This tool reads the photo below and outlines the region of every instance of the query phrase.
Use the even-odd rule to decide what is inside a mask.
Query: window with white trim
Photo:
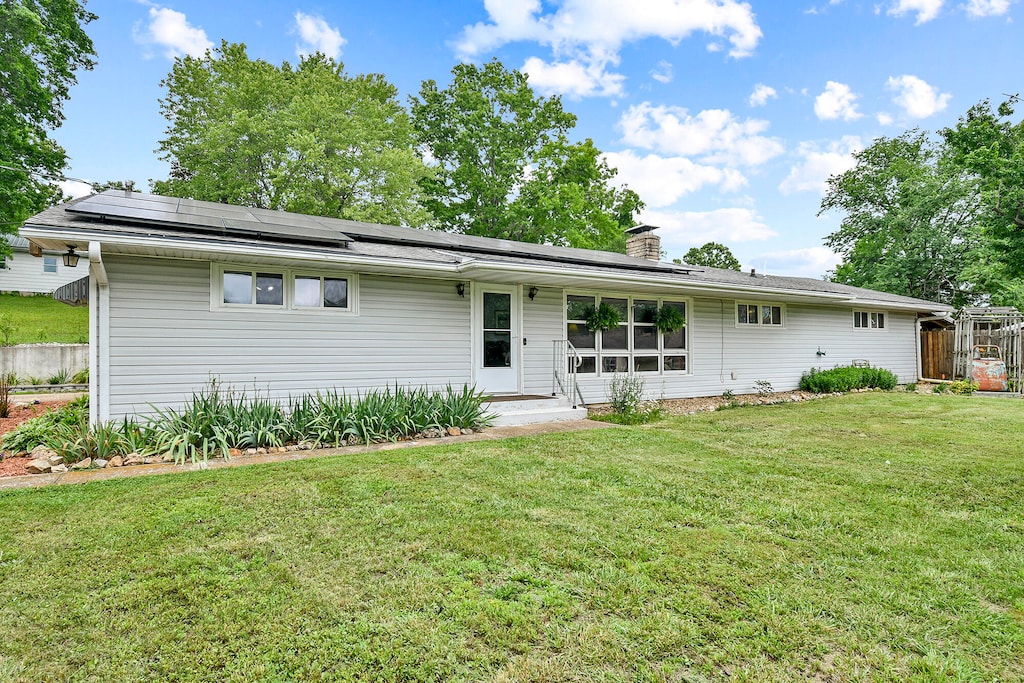
[[[886,321],[886,315],[884,312],[872,311],[854,311],[854,328],[859,329],[869,329],[880,330],[885,329]]]
[[[57,273],[57,257],[51,256],[43,256],[43,273]]]
[[[211,280],[211,307],[225,309],[242,309],[252,307],[276,308],[288,311],[309,312],[317,311],[354,312],[354,275],[348,275],[273,269],[254,268],[225,265],[213,265]]]
[[[736,327],[776,327],[780,328],[784,326],[784,305],[777,303],[761,303],[737,302],[736,307]]]
[[[566,335],[583,360],[577,374],[609,374],[619,372],[627,372],[647,374],[680,373],[688,371],[687,326],[669,333],[663,333],[658,330],[656,321],[659,309],[663,307],[673,308],[686,318],[687,305],[684,301],[647,297],[604,296],[591,294],[567,294],[566,299]],[[604,303],[619,312],[620,322],[615,329],[593,332],[586,326],[587,317]]]

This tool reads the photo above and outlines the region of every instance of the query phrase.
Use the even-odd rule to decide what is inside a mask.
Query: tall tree
[[[85,9],[85,3],[74,0],[1,0],[0,5],[0,233],[14,233],[24,219],[61,199],[62,193],[52,179],[61,175],[67,164],[66,151],[48,136],[49,132],[59,127],[64,120],[63,107],[76,80],[76,70],[93,68],[95,54],[93,45],[83,27],[97,17]],[[0,259],[10,253],[7,240],[0,239]]]
[[[169,124],[158,151],[172,166],[169,179],[153,183],[155,192],[177,196],[366,221],[420,226],[429,222],[429,215],[418,202],[419,181],[430,174],[414,150],[412,125],[394,86],[378,74],[348,76],[341,64],[318,53],[305,58],[295,67],[286,62],[280,66],[249,58],[244,45],[225,43],[201,58],[179,57],[161,85],[167,90],[160,107]]]
[[[682,260],[686,264],[735,270],[741,270],[741,265],[728,247],[716,242],[708,242],[701,246],[692,248],[686,252]]]
[[[1007,289],[1018,289],[1023,285],[1019,280],[1024,277],[1024,121],[1012,122],[1015,107],[1020,97],[1013,96],[993,110],[988,99],[971,107],[955,126],[941,131],[949,161],[976,180],[982,207],[979,220],[984,235],[990,247],[989,255],[994,257],[1004,277],[997,277]],[[1018,282],[1005,282],[1006,275]]]
[[[454,68],[452,84],[442,90],[433,79],[423,83],[419,96],[411,98],[412,119],[423,154],[434,164],[435,174],[420,181],[426,196],[424,203],[443,229],[469,234],[598,249],[625,250],[624,231],[644,204],[632,190],[611,185],[616,170],[608,166],[590,139],[574,144],[567,137],[577,118],[564,110],[559,97],[538,97],[529,86],[527,76],[494,60],[482,66],[461,63]]]
[[[881,138],[855,155],[856,167],[831,179],[819,213],[835,210],[845,213],[841,227],[826,238],[826,244],[842,256],[844,260],[830,277],[833,281],[960,306],[978,301],[980,293],[964,273],[973,252],[981,245],[975,223],[980,209],[974,180],[944,156],[942,145],[935,143],[922,131],[913,130],[893,138]]]

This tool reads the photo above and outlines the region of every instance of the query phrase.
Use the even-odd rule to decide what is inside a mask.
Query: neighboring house
[[[48,249],[43,251],[41,257],[30,255],[28,240],[18,236],[0,235],[0,240],[7,240],[12,248],[12,254],[5,259],[0,259],[0,292],[18,292],[26,294],[39,293],[51,294],[57,289],[83,276],[82,269],[73,269],[65,267],[62,262],[62,254],[66,249],[56,251]]]
[[[490,394],[543,395],[567,392],[565,368],[579,358],[579,388],[586,402],[604,402],[608,381],[618,371],[642,376],[650,397],[680,397],[752,392],[758,379],[770,382],[777,391],[796,388],[803,371],[863,360],[894,371],[904,383],[918,379],[917,317],[952,310],[944,305],[821,281],[671,264],[622,255],[284,213],[113,190],[52,208],[29,220],[21,233],[44,250],[75,245],[91,275],[91,394],[95,420],[182,404],[214,376],[229,385],[280,397],[334,387],[352,392],[398,384],[435,387],[470,384]],[[619,328],[594,334],[582,322],[585,311],[604,302],[625,313]],[[672,334],[659,334],[649,321],[652,311],[673,306],[686,317],[686,327]],[[629,247],[657,259],[657,236],[649,226],[640,226]]]

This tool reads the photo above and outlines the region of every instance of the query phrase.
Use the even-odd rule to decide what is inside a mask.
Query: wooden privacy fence
[[[954,351],[955,331],[951,330],[922,330],[920,334],[922,371],[922,377],[930,379],[952,379],[954,367]]]

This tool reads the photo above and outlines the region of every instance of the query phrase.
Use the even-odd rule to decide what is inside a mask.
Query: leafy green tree
[[[728,247],[716,242],[708,242],[701,246],[689,249],[683,257],[682,262],[687,264],[741,271],[741,265]]]
[[[970,108],[954,127],[941,130],[950,162],[976,180],[982,209],[978,219],[990,248],[989,256],[998,262],[996,281],[1002,280],[1000,289],[1013,290],[1022,286],[1019,280],[1024,277],[1024,120],[1013,123],[1011,119],[1020,98],[1013,96],[993,111],[990,102],[986,100]],[[1006,277],[1018,279],[1017,283],[1006,281]]]
[[[65,150],[48,137],[48,132],[58,128],[64,120],[63,105],[68,98],[70,88],[77,82],[76,70],[93,68],[95,49],[83,27],[97,17],[85,9],[84,3],[73,0],[1,0],[0,5],[0,234],[13,233],[24,219],[61,199],[63,194],[51,180],[61,176],[67,162]],[[0,259],[10,253],[7,240],[0,239]]]
[[[442,90],[433,79],[424,82],[418,97],[410,98],[413,122],[423,154],[434,166],[435,174],[421,180],[425,204],[442,229],[468,234],[597,249],[625,250],[624,232],[643,205],[636,192],[610,184],[617,172],[605,162],[591,140],[572,144],[567,136],[577,118],[564,110],[559,97],[541,98],[530,89],[526,75],[506,69],[498,60],[483,65],[459,64],[452,70],[453,82]]]
[[[161,85],[167,90],[160,107],[169,124],[158,151],[172,165],[169,179],[153,183],[154,191],[168,195],[357,220],[419,226],[429,222],[429,215],[418,202],[419,182],[430,174],[414,150],[412,125],[394,86],[378,74],[348,76],[341,64],[318,53],[305,58],[295,67],[286,62],[280,66],[249,58],[244,45],[225,43],[201,58],[178,58]]]
[[[856,167],[831,179],[819,213],[841,211],[844,215],[840,229],[828,236],[824,242],[843,257],[843,261],[829,277],[834,281],[958,306],[978,302],[981,293],[963,273],[981,243],[975,223],[980,210],[975,181],[944,156],[944,149],[921,131],[913,130],[896,137],[877,139],[873,144],[855,155]]]

